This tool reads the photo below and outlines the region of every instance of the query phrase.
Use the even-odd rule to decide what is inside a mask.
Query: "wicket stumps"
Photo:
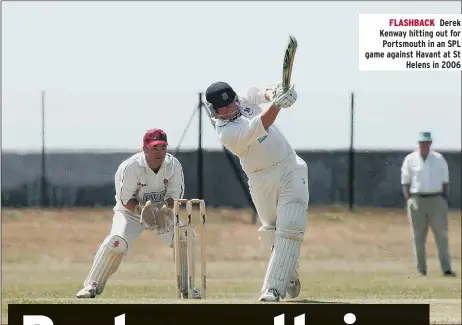
[[[177,297],[181,299],[181,270],[180,219],[180,209],[182,204],[186,205],[187,222],[186,225],[187,252],[188,286],[188,299],[193,299],[193,290],[195,283],[195,257],[194,246],[192,212],[193,214],[193,204],[198,204],[201,220],[200,247],[201,269],[201,279],[202,283],[201,294],[202,299],[206,299],[206,276],[205,233],[206,214],[205,201],[198,199],[179,199],[174,201],[174,213],[175,217],[174,224],[174,239],[175,261],[175,276]]]

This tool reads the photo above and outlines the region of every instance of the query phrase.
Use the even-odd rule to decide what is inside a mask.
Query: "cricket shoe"
[[[446,271],[442,274],[446,277],[457,277],[456,273],[452,271]]]
[[[280,296],[277,290],[272,288],[266,290],[260,297],[259,301],[264,302],[279,302],[280,298]]]
[[[89,285],[80,290],[76,295],[77,298],[95,298],[97,293],[97,287],[93,285]]]
[[[290,281],[289,286],[287,291],[287,295],[291,298],[295,298],[299,296],[301,289],[301,283],[299,279],[295,280],[297,281]]]
[[[201,299],[201,295],[199,289],[195,288],[193,288],[193,299]],[[181,293],[181,298],[184,299],[188,299],[188,291],[186,291]]]

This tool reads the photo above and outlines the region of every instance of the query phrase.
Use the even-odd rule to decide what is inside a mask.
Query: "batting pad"
[[[282,298],[285,298],[289,283],[295,272],[299,261],[301,245],[303,241],[307,222],[306,215],[306,204],[294,202],[286,204],[278,209],[278,213],[275,236],[275,244],[273,249],[262,289],[262,292],[270,288],[276,289]]]
[[[260,247],[261,249],[271,251],[274,245],[275,239],[275,235],[276,227],[274,226],[262,226],[258,229],[259,235]]]
[[[260,248],[263,250],[267,250],[270,252],[272,252],[275,242],[275,238],[276,238],[275,234],[276,228],[275,226],[261,226],[258,230],[259,234]],[[300,278],[299,277],[299,271],[298,273],[299,265],[299,258],[291,276],[291,281],[295,281]]]
[[[297,259],[297,262],[295,267],[293,271],[291,276],[290,281],[297,281],[295,280],[299,279],[299,265],[300,259]]]
[[[92,267],[84,284],[85,286],[96,285],[98,294],[102,293],[108,279],[118,268],[126,251],[128,250],[128,245],[125,239],[116,235],[112,235],[107,237],[99,249],[94,259]]]

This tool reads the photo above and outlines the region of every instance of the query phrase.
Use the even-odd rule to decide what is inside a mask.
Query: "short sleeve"
[[[253,87],[248,89],[244,96],[241,97],[243,100],[252,105],[253,105],[257,106],[261,104],[268,103],[268,101],[265,97],[265,93],[267,89],[270,89],[270,87],[259,88],[257,87]]]
[[[411,175],[409,165],[409,156],[406,156],[402,164],[401,171],[401,184],[404,185],[410,185],[411,181]]]
[[[174,158],[171,178],[169,180],[167,189],[165,197],[168,198],[178,199],[182,199],[183,198],[185,186],[184,185],[184,176],[182,166],[180,162],[176,159],[175,160]]]
[[[132,161],[119,167],[119,170],[116,176],[115,182],[116,194],[122,204],[126,205],[130,199],[136,198],[136,193],[138,181],[138,176],[136,162]]]
[[[442,156],[443,171],[443,184],[448,184],[449,182],[449,171],[447,162],[445,158],[443,157]]]
[[[238,122],[231,122],[222,127],[219,127],[218,135],[222,143],[233,153],[237,154],[248,148],[252,144],[258,140],[258,139],[268,135],[262,123],[261,116],[262,115],[258,115],[251,119],[248,119],[243,117],[238,120]]]

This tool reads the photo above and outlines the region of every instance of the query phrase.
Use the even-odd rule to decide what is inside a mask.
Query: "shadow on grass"
[[[347,304],[349,303],[339,302],[338,302],[320,301],[307,299],[303,299],[301,300],[289,300],[286,302],[292,303],[309,304]]]

